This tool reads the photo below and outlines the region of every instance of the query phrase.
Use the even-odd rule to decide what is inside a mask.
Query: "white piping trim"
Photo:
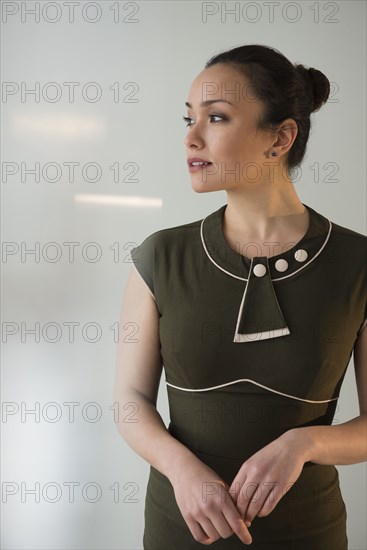
[[[307,262],[304,264],[297,270],[290,274],[286,275],[285,276],[272,279],[274,281],[285,279],[297,273],[302,269],[311,263],[321,252],[326,245],[329,239],[331,233],[332,227],[332,223],[329,219],[329,228],[328,233],[323,244],[316,254]]]
[[[307,262],[298,269],[289,274],[282,277],[278,277],[270,280],[275,281],[282,280],[290,277],[294,275],[300,271],[305,267],[311,263],[321,252],[326,245],[329,239],[331,233],[332,227],[332,223],[329,219],[329,228],[328,233],[323,244],[316,254]],[[202,220],[200,228],[200,232],[202,244],[205,251],[208,257],[213,264],[222,271],[233,277],[244,281],[248,281],[248,279],[243,277],[238,276],[226,270],[219,265],[214,260],[210,255],[205,244],[203,233],[203,229],[204,221],[209,215]],[[272,257],[267,258],[271,259]]]
[[[297,400],[310,403],[325,403],[340,399],[339,396],[331,399],[323,400],[313,400],[305,399],[294,396],[278,391],[266,386],[259,383],[251,379],[239,379],[230,382],[206,388],[196,389],[185,388],[177,386],[166,381],[167,385],[172,387],[183,391],[196,392],[200,392],[213,390],[227,386],[235,384],[239,382],[248,382],[263,388],[277,394]]]
[[[249,280],[245,278],[240,276],[237,276],[226,270],[216,263],[209,253],[206,246],[203,234],[203,225],[206,218],[205,217],[202,221],[200,228],[200,232],[201,236],[202,244],[207,255],[210,260],[217,268],[231,276],[240,280],[246,281]]]
[[[238,340],[239,336],[238,330],[239,326],[245,298],[247,291],[252,270],[253,263],[253,259],[251,259],[249,271],[249,277],[246,284],[243,294],[239,310],[237,321],[236,323],[235,334],[233,342],[237,342],[240,341],[242,344],[245,340],[244,339],[240,340]]]
[[[247,334],[238,333],[236,329],[235,337],[233,341],[234,342],[240,343],[256,341],[264,339],[269,339],[277,337],[285,336],[290,334],[288,326],[283,328],[270,330],[261,332],[253,333],[245,333]],[[254,338],[249,338],[249,336],[254,336]]]

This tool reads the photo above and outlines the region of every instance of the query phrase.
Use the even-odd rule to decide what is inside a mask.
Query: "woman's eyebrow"
[[[222,99],[211,99],[213,100],[208,100],[201,102],[200,106],[203,107],[208,106],[214,103],[219,102],[227,103],[233,106],[233,104],[226,100]],[[186,100],[185,104],[188,108],[192,108],[192,105],[187,101]]]

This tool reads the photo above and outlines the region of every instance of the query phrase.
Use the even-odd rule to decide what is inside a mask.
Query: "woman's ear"
[[[292,119],[284,119],[277,131],[277,135],[276,139],[273,143],[271,150],[277,152],[277,158],[287,153],[292,146],[296,138],[298,132],[298,128],[296,122]]]

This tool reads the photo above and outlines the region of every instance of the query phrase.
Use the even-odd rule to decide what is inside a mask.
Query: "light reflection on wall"
[[[106,122],[103,118],[99,118],[95,116],[65,113],[49,114],[45,114],[33,113],[35,114],[15,115],[10,126],[11,130],[17,135],[22,134],[40,138],[45,137],[58,137],[70,139],[83,139],[92,140],[105,137],[107,132],[107,127]]]

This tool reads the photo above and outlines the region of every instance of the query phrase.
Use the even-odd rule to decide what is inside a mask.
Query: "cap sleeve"
[[[130,249],[130,256],[134,266],[148,287],[154,299],[155,299],[154,276],[154,270],[155,242],[154,233],[145,238],[141,244]]]

